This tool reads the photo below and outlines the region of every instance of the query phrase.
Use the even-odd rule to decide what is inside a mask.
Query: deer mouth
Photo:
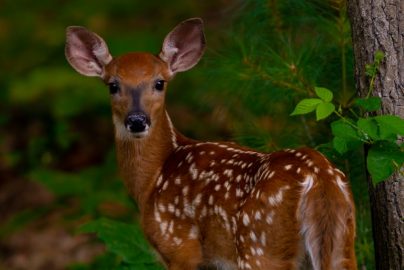
[[[143,138],[147,136],[149,132],[150,127],[147,125],[144,131],[138,132],[133,132],[129,130],[128,130],[134,138]]]

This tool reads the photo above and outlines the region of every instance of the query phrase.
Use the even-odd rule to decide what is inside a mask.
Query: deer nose
[[[150,121],[146,114],[142,112],[133,112],[135,113],[131,113],[126,117],[125,122],[125,126],[127,130],[133,133],[141,133],[147,131],[150,125]]]

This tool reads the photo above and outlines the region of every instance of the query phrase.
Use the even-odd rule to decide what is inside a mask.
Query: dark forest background
[[[80,76],[67,63],[64,56],[65,28],[70,25],[83,25],[105,38],[113,56],[132,51],[147,51],[158,53],[164,36],[179,22],[190,17],[201,17],[204,21],[207,40],[207,50],[203,59],[193,70],[177,76],[169,86],[167,107],[175,126],[187,136],[201,140],[232,140],[259,150],[272,151],[287,147],[310,146],[322,151],[350,177],[357,208],[357,235],[356,248],[359,266],[363,269],[374,269],[373,246],[363,156],[360,150],[341,155],[332,150],[329,122],[336,119],[316,122],[314,116],[289,116],[295,106],[302,98],[314,96],[314,86],[322,86],[332,90],[341,107],[348,107],[355,96],[351,34],[344,1],[332,0],[253,0],[249,1],[231,0],[188,1],[184,0],[158,1],[123,0],[119,1],[49,1],[5,0],[0,3],[0,269],[143,269],[152,269],[142,252],[148,248],[136,226],[137,214],[136,206],[126,193],[117,173],[108,90],[99,80]],[[130,233],[132,240],[117,247],[111,244],[112,239],[125,240]],[[84,234],[79,231],[95,231],[107,245],[107,249],[93,234]],[[107,233],[105,227],[121,232],[121,236]],[[129,250],[131,254],[124,254],[121,250]]]

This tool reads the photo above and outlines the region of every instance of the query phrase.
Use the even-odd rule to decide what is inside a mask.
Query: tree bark
[[[352,34],[355,62],[355,72],[356,86],[360,96],[365,97],[369,89],[369,80],[365,73],[365,65],[374,62],[374,55],[377,50],[383,51],[385,56],[375,81],[373,95],[382,98],[382,109],[376,114],[393,114],[404,118],[404,50],[403,46],[404,34],[404,0],[348,0],[348,11],[352,28]],[[396,173],[384,182],[380,183],[374,187],[369,175],[368,180],[371,204],[373,233],[375,248],[376,269],[404,269],[404,178],[402,174]]]

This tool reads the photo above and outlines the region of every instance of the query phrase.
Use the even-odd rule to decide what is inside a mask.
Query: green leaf
[[[364,134],[359,134],[360,136],[363,135],[365,136],[364,140],[370,140],[368,139],[376,140],[380,139],[379,134],[379,130],[377,122],[372,118],[360,118],[357,123],[358,127]]]
[[[370,147],[367,158],[367,166],[368,170],[372,177],[374,184],[376,184],[386,179],[397,169],[403,165],[404,159],[404,153],[396,143],[387,141],[379,141]]]
[[[110,202],[112,201],[121,203],[123,206],[132,208],[133,204],[124,190],[124,187],[121,181],[115,178],[115,166],[111,168],[108,168],[108,162],[102,168],[94,167],[72,173],[46,169],[38,169],[29,173],[29,178],[40,183],[46,187],[56,195],[61,198],[68,197],[76,197],[80,199],[80,209],[86,213],[98,213],[99,205],[104,202]],[[97,192],[92,191],[97,190]]]
[[[374,61],[376,62],[380,62],[384,57],[385,56],[383,51],[377,50],[375,53]]]
[[[373,63],[371,64],[366,64],[365,67],[365,74],[369,76],[369,77],[373,77],[376,74],[377,68]]]
[[[355,100],[355,104],[362,108],[367,112],[370,112],[379,110],[381,107],[381,99],[378,97],[370,97],[368,98],[359,98]]]
[[[88,233],[96,233],[101,240],[105,243],[109,251],[123,258],[123,261],[129,264],[156,264],[156,260],[138,224],[128,224],[103,218],[102,218],[81,226],[80,231]]]
[[[70,173],[65,173],[60,171],[43,169],[38,169],[31,172],[29,175],[30,178],[41,183],[54,193],[56,195],[60,197],[67,196],[82,194],[86,194],[92,190],[93,186],[91,181],[85,181],[87,180],[83,175]]]
[[[343,138],[349,141],[360,141],[360,138],[357,133],[355,129],[345,120],[341,119],[333,122],[331,124],[332,133],[334,136]]]
[[[358,148],[358,147],[362,145],[362,141],[356,130],[349,124],[344,120],[339,120],[331,123],[331,127],[334,137],[333,142],[333,146],[338,153],[343,154],[350,150],[354,150]]]
[[[324,103],[319,104],[316,109],[316,120],[318,121],[327,117],[332,114],[335,110],[335,108],[334,104],[328,102],[324,102]]]
[[[315,91],[318,97],[320,97],[323,101],[327,102],[331,102],[333,98],[333,93],[329,89],[321,87],[315,87]]]
[[[333,146],[336,151],[341,154],[343,154],[347,152],[349,150],[347,140],[343,139],[345,138],[338,137],[334,137],[332,143],[333,141]]]
[[[392,141],[394,141],[397,139],[397,135],[399,135],[403,136],[404,134],[404,120],[397,116],[391,115],[381,115],[383,116],[378,116],[374,117],[379,126],[380,134],[380,138]]]
[[[323,101],[319,99],[312,98],[310,99],[304,99],[299,102],[296,106],[294,110],[291,114],[292,116],[295,115],[306,114],[311,112],[315,110],[319,104],[321,104]]]

